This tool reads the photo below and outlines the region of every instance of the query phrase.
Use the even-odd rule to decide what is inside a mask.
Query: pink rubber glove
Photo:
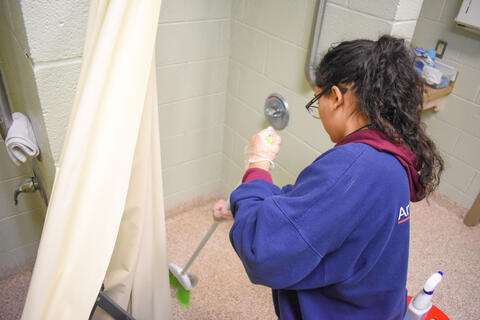
[[[229,209],[225,210],[223,208],[226,202],[226,201],[222,199],[218,201],[217,201],[213,207],[213,216],[214,220],[221,222],[222,221],[228,220],[232,220],[233,218],[232,212]]]
[[[273,161],[276,157],[280,150],[281,138],[275,131],[272,127],[268,127],[254,135],[245,149],[245,159],[247,164],[267,160],[271,163],[273,169]]]

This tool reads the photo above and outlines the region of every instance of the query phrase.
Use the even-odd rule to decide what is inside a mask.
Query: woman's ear
[[[339,87],[334,85],[331,90],[332,90],[331,95],[332,93],[332,97],[334,100],[334,109],[336,109],[341,106],[344,102],[345,98],[343,93],[342,92]]]

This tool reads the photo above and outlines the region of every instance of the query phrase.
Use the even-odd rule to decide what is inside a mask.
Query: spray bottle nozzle
[[[432,307],[432,296],[436,287],[441,281],[443,276],[443,272],[439,271],[434,274],[428,278],[423,288],[417,295],[413,297],[408,307],[404,320],[420,320],[424,319]]]
[[[434,291],[436,287],[441,281],[443,277],[443,272],[439,271],[438,272],[432,275],[426,282],[423,289],[425,293],[430,295],[433,294]]]
[[[412,301],[413,304],[416,309],[421,310],[427,309],[431,308],[431,300],[435,289],[442,280],[443,276],[443,272],[438,271],[427,279],[423,288],[423,293],[416,296]]]

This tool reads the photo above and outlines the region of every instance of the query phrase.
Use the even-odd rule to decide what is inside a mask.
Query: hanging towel
[[[35,157],[39,155],[39,150],[31,124],[28,118],[20,112],[16,112],[12,114],[12,123],[8,131],[5,141],[8,154],[14,163],[18,166],[25,162],[30,157]]]

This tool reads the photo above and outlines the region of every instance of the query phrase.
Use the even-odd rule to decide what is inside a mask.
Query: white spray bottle
[[[422,291],[412,298],[408,307],[404,320],[424,320],[432,307],[432,296],[436,287],[441,281],[443,276],[443,272],[439,271],[432,275],[426,282]]]

